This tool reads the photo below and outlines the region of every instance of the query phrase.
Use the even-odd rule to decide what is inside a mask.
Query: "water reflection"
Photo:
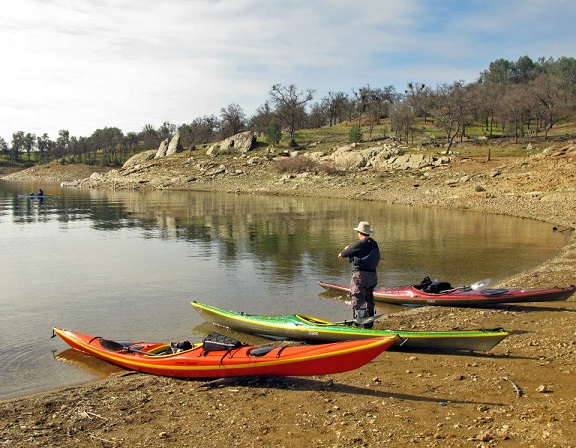
[[[455,283],[488,277],[497,280],[518,272],[544,259],[566,239],[551,233],[549,225],[505,217],[430,208],[397,207],[351,201],[284,197],[248,196],[152,191],[62,190],[60,199],[33,200],[13,198],[11,216],[15,225],[57,221],[61,230],[70,229],[70,222],[89,221],[93,230],[105,232],[139,228],[143,239],[179,240],[192,243],[192,257],[218,257],[219,262],[226,264],[249,258],[282,281],[292,281],[304,271],[312,269],[326,276],[342,275],[342,264],[334,256],[343,246],[354,240],[353,225],[361,219],[369,220],[377,231],[376,235],[384,254],[381,271],[386,272],[386,285],[401,285],[415,281],[426,275],[442,276]]]

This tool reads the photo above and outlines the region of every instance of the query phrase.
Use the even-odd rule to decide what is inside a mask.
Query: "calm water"
[[[39,184],[0,182],[0,273],[2,280],[0,300],[0,399],[86,382],[101,373],[104,363],[82,359],[79,367],[62,340],[50,338],[53,325],[111,338],[155,341],[200,340],[210,329],[188,303],[193,299],[222,307],[256,313],[283,314],[298,312],[336,320],[347,318],[352,314],[344,302],[320,296],[319,280],[349,283],[349,263],[337,259],[338,252],[357,237],[352,229],[361,219],[370,220],[384,256],[379,269],[381,285],[403,285],[420,281],[426,275],[460,285],[491,277],[493,283],[538,264],[553,255],[569,236],[552,232],[551,225],[518,219],[467,212],[389,206],[354,201],[178,192],[143,192],[72,189],[43,184],[44,192],[61,195],[59,199],[18,199],[17,194],[38,190]],[[63,356],[75,366],[54,358]]]

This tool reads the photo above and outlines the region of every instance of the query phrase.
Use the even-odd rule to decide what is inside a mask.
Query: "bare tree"
[[[286,87],[280,84],[274,84],[270,91],[271,100],[275,107],[275,112],[280,122],[288,131],[290,146],[296,146],[296,144],[294,136],[299,124],[303,122],[306,115],[305,108],[306,104],[313,99],[313,90],[299,91],[295,85],[290,85]]]
[[[416,118],[414,111],[408,101],[404,101],[391,106],[390,117],[391,127],[401,141],[403,140],[408,143],[409,137],[413,131]]]
[[[213,115],[207,115],[202,117],[194,119],[192,123],[181,125],[178,130],[180,132],[181,142],[184,147],[191,147],[208,143],[216,140],[220,124],[220,123],[217,117]]]
[[[315,128],[319,128],[326,125],[330,123],[329,114],[329,104],[326,98],[323,98],[321,102],[317,102],[312,104],[310,108],[310,113],[308,114],[307,121],[308,127]]]
[[[469,86],[469,92],[471,100],[471,106],[475,115],[475,119],[481,123],[482,128],[488,135],[492,136],[494,127],[495,118],[498,112],[497,107],[498,109],[499,100],[502,96],[505,90],[502,85],[490,82],[485,83],[479,82]]]
[[[529,114],[528,96],[526,94],[524,86],[516,84],[508,87],[504,94],[499,98],[498,108],[500,120],[502,124],[502,130],[504,133],[504,127],[509,124],[510,130],[514,135],[515,142],[518,142],[518,138],[522,131],[523,125]]]
[[[343,92],[328,92],[328,96],[324,99],[327,103],[328,125],[331,126],[335,125],[343,121],[343,117],[347,112],[349,108],[350,100],[347,95]]]
[[[433,109],[433,113],[437,126],[444,130],[446,137],[446,153],[450,152],[454,139],[460,132],[464,133],[464,130],[469,118],[469,96],[467,95],[462,81],[458,81],[451,84],[443,84],[438,86],[434,98],[435,104]]]
[[[429,110],[432,104],[431,103],[432,90],[424,84],[422,83],[409,82],[405,91],[406,98],[413,111],[416,116],[420,116],[424,118],[424,124],[427,124],[428,114],[429,116]]]
[[[398,97],[393,86],[388,86],[384,88],[373,88],[367,85],[353,92],[356,98],[356,102],[358,114],[358,126],[362,126],[362,116],[365,115],[365,122],[369,127],[369,135],[372,136],[374,126],[378,125],[382,117],[388,114],[388,107],[396,102]]]
[[[236,104],[229,104],[226,108],[222,108],[220,112],[221,121],[220,126],[222,137],[225,138],[232,136],[244,130],[246,123],[246,118],[242,108]]]
[[[538,105],[541,118],[540,125],[544,131],[544,138],[548,139],[548,133],[557,122],[564,117],[567,110],[567,99],[561,81],[557,78],[547,74],[542,74],[528,84],[528,89]]]

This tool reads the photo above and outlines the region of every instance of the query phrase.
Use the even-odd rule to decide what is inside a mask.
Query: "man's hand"
[[[339,259],[342,259],[343,258],[342,253],[339,253],[338,256]],[[344,249],[344,250],[348,249],[349,246],[346,246]]]

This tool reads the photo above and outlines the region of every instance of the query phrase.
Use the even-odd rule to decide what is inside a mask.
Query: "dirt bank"
[[[78,446],[82,447],[183,446],[327,447],[410,446],[499,446],[576,447],[576,306],[574,297],[567,302],[499,306],[485,309],[434,308],[402,309],[378,322],[378,327],[444,330],[502,326],[512,334],[489,353],[409,353],[390,350],[362,369],[328,377],[236,380],[212,388],[199,381],[183,381],[118,371],[109,378],[83,386],[0,402],[0,445],[5,446]],[[449,165],[427,170],[383,171],[360,169],[345,176],[309,173],[289,175],[274,172],[263,158],[221,158],[210,167],[190,154],[140,165],[140,172],[116,171],[83,183],[87,187],[187,189],[355,198],[416,206],[435,206],[464,209],[536,219],[550,223],[551,231],[571,231],[576,225],[576,174],[573,148],[559,147],[536,156],[487,160],[480,158],[453,158]],[[558,255],[544,264],[505,282],[501,286],[563,286],[575,283],[576,237]],[[19,173],[10,177],[62,180],[87,179],[94,169],[54,165]]]

